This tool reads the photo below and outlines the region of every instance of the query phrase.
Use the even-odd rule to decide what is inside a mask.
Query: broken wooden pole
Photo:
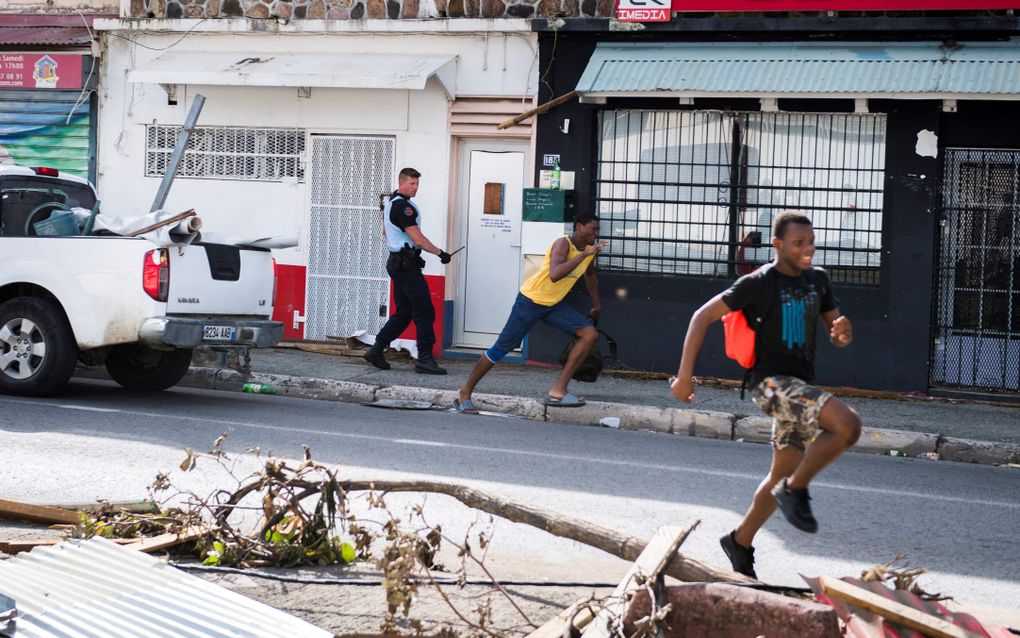
[[[572,91],[568,93],[546,102],[539,106],[516,116],[503,122],[497,126],[497,130],[501,130],[515,125],[530,117],[543,113],[557,106],[574,98],[578,95],[576,91]]]

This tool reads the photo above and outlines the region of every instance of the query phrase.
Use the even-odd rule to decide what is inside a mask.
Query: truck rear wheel
[[[113,347],[105,363],[106,368],[112,378],[124,388],[139,390],[162,390],[177,384],[188,371],[192,356],[192,349],[181,349],[166,351],[157,350],[142,344],[128,344]]]
[[[74,370],[78,351],[72,330],[61,308],[52,300],[27,297],[17,297],[0,304],[0,392],[26,396],[45,396],[61,391],[66,385]]]

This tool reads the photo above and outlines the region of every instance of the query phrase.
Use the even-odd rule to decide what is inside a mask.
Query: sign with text
[[[618,0],[616,12],[617,20],[621,22],[669,22],[671,15],[670,0]],[[673,0],[674,3],[681,0]]]
[[[0,52],[0,88],[53,89],[82,89],[82,80],[83,56],[71,54],[17,53]]]
[[[1020,0],[671,0],[671,10],[678,12],[749,12],[790,11],[803,12],[826,11],[895,11],[980,10],[1020,8]],[[632,0],[620,0],[619,8],[625,7],[624,3]]]

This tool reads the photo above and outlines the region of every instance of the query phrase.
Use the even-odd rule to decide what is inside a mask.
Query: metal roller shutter
[[[30,166],[46,165],[86,179],[90,177],[90,141],[91,101],[88,96],[76,106],[81,95],[80,91],[18,89],[14,90],[0,90],[0,163],[15,163]]]

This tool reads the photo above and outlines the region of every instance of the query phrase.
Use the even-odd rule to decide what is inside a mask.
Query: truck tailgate
[[[170,269],[167,314],[256,316],[268,317],[272,314],[273,270],[271,253],[267,250],[226,245],[197,243],[185,247],[169,247]]]

